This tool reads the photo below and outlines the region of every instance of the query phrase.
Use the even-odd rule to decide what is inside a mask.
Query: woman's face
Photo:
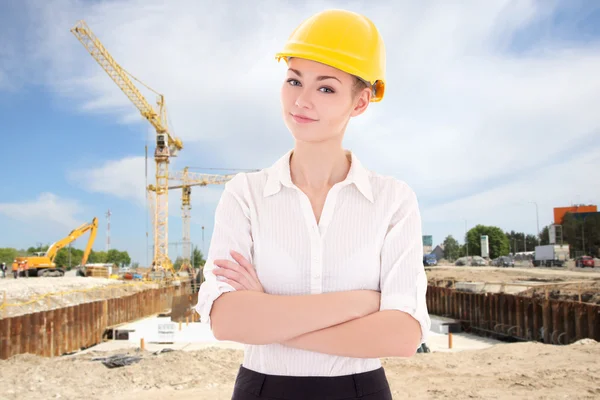
[[[342,139],[349,119],[360,114],[365,111],[369,104],[371,93],[369,89],[364,89],[355,94],[355,86],[356,78],[350,74],[320,63],[300,58],[292,58],[288,63],[288,71],[281,90],[281,99],[284,122],[297,141],[314,142],[322,142],[334,139]]]

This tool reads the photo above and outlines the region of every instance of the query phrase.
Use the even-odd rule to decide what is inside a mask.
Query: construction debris
[[[134,364],[139,362],[143,358],[139,356],[129,356],[126,354],[116,354],[108,357],[100,357],[92,358],[91,362],[92,361],[101,361],[103,365],[109,368],[114,368],[121,367]]]

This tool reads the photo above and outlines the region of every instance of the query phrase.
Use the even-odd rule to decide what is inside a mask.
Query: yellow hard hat
[[[344,10],[334,9],[320,12],[307,19],[296,28],[288,39],[282,51],[275,54],[278,61],[283,57],[286,61],[292,57],[302,58],[322,63],[354,75],[371,85],[374,93],[370,101],[377,102],[383,98],[385,87],[385,68],[386,60],[384,43],[382,38],[373,22],[363,15]]]

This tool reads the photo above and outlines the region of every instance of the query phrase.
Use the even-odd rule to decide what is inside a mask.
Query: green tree
[[[527,251],[534,251],[536,246],[540,245],[540,241],[537,235],[527,234],[525,239],[527,244]]]
[[[109,251],[108,249],[106,261],[108,263],[120,265],[121,255],[119,250],[115,249],[110,249]]]
[[[106,263],[116,264],[120,267],[128,266],[131,262],[131,259],[127,251],[120,251],[116,249],[110,249],[106,254]]]
[[[193,246],[192,257],[192,263],[194,267],[195,268],[199,268],[202,266],[204,266],[206,261],[202,252],[197,246]]]
[[[97,251],[92,250],[88,258],[88,263],[107,263],[107,254],[105,251],[101,251],[95,252]]]
[[[504,255],[508,255],[510,250],[509,245],[509,241],[506,234],[499,228],[494,226],[477,225],[467,232],[467,240],[469,247],[469,256],[477,255],[481,255],[481,235],[488,235],[489,247],[489,257],[493,259]]]
[[[450,235],[445,238],[443,243],[444,249],[444,257],[450,261],[455,261],[460,255],[460,246],[457,240],[452,237],[454,236]]]
[[[549,229],[550,226],[548,225],[543,227],[540,233],[540,245],[546,245],[550,244]],[[559,240],[558,237],[557,240]]]
[[[590,214],[583,216],[571,213],[567,213],[563,220],[563,242],[569,244],[572,258],[581,254],[598,257],[600,254],[600,213]]]
[[[121,266],[129,266],[131,263],[131,259],[127,251],[121,251],[120,254],[120,258],[119,256],[120,261],[119,261]]]
[[[506,232],[505,234],[508,240],[510,248],[510,252],[514,253],[527,251],[528,252],[534,251],[536,246],[540,245],[540,241],[537,235],[526,234],[523,232],[518,232],[512,231],[510,232]]]
[[[69,246],[61,248],[57,253],[54,259],[55,265],[59,268],[67,269],[68,270],[72,268],[80,265],[83,257],[83,250],[71,247],[69,256]]]
[[[11,266],[14,259],[18,256],[19,252],[17,249],[13,248],[0,248],[0,263],[4,262],[9,267]]]
[[[180,270],[183,263],[183,258],[180,256],[178,256],[173,264],[173,269],[174,267],[175,271],[179,271]]]

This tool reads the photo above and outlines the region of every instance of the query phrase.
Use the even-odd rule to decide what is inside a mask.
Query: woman
[[[354,154],[341,146],[348,121],[364,113],[371,102],[381,101],[384,93],[385,52],[383,42],[374,24],[364,16],[341,10],[327,10],[311,17],[296,29],[277,58],[287,61],[288,69],[281,91],[283,118],[295,140],[294,148],[272,166],[259,172],[239,174],[227,184],[216,211],[214,231],[204,271],[206,280],[200,288],[197,309],[203,322],[209,323],[216,339],[245,343],[245,355],[234,386],[233,399],[391,399],[391,392],[379,357],[411,357],[425,338],[430,326],[425,300],[426,278],[422,261],[421,221],[416,196],[406,184],[393,178],[379,175],[365,169]]]

